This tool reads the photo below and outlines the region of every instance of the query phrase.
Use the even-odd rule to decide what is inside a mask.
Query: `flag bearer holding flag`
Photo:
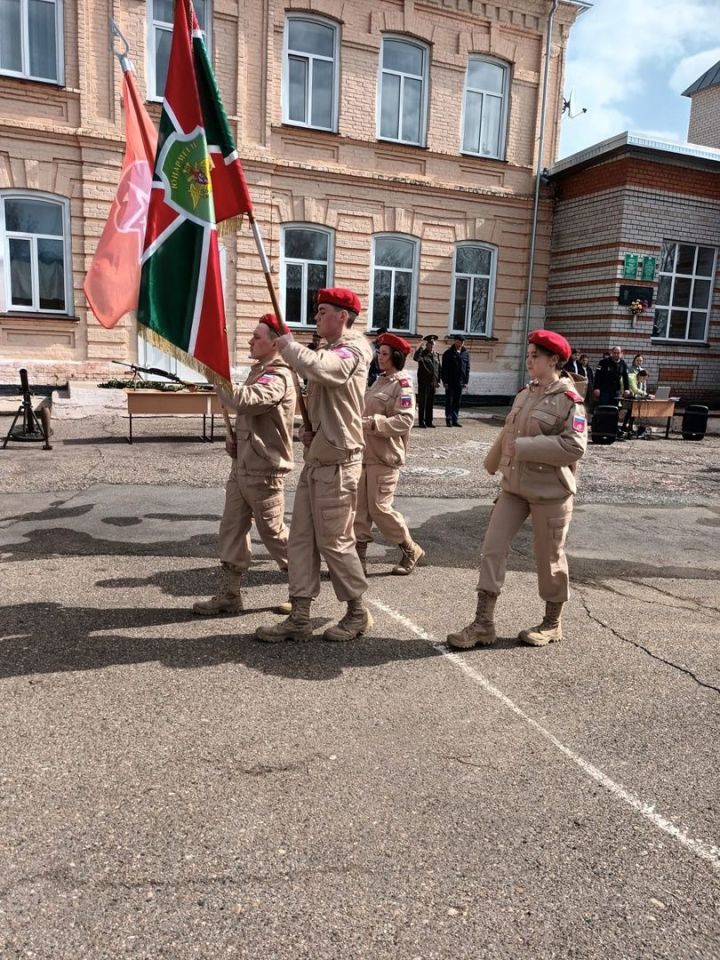
[[[361,634],[373,624],[370,614],[362,602],[368,585],[356,550],[354,526],[364,443],[362,413],[367,371],[373,355],[364,338],[350,330],[362,307],[356,294],[345,288],[320,289],[316,318],[318,332],[328,344],[315,352],[296,343],[289,333],[277,339],[280,354],[308,382],[307,407],[312,429],[304,432],[305,461],[296,492],[288,546],[291,615],[278,625],[259,627],[255,635],[262,641],[307,640],[312,636],[310,613],[312,601],[320,594],[320,559],[325,559],[337,599],[347,604],[347,612],[337,625],[325,631],[325,640],[348,641]]]
[[[194,604],[193,611],[200,615],[237,614],[243,611],[241,588],[243,575],[251,564],[250,531],[253,518],[263,544],[282,571],[288,568],[288,530],[284,522],[284,482],[293,465],[292,440],[296,394],[291,369],[278,353],[278,338],[282,331],[275,314],[265,314],[260,319],[250,339],[250,355],[255,362],[245,383],[231,395],[220,393],[223,404],[238,411],[233,439],[226,440],[226,448],[233,459],[220,528],[219,545],[222,573],[222,588],[215,597]]]

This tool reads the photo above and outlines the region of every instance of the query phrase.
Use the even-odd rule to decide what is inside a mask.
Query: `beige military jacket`
[[[541,502],[565,499],[576,492],[575,472],[577,463],[584,454],[587,446],[587,423],[582,399],[570,377],[564,376],[557,382],[544,390],[535,380],[517,395],[503,427],[485,459],[485,469],[493,475],[499,469],[502,474],[502,488],[531,502]],[[513,457],[507,455],[505,442],[509,436],[515,439],[516,451]]]
[[[241,473],[263,476],[273,476],[286,474],[292,469],[293,461],[292,441],[296,398],[296,393],[291,370],[281,357],[276,357],[268,362],[254,364],[244,385],[233,392],[233,406],[237,411],[235,428],[237,444],[237,470]]]
[[[415,400],[412,382],[405,370],[401,370],[389,375],[381,374],[365,394],[363,420],[365,443],[363,462],[367,464],[382,464],[398,468],[405,463],[409,434],[414,421]]]
[[[372,350],[363,336],[350,330],[344,336],[313,351],[292,340],[282,351],[282,356],[308,383],[306,402],[309,418],[315,435],[309,448],[305,448],[305,460],[307,464],[323,465],[347,463],[360,458],[364,445],[362,414],[368,367],[372,358]]]

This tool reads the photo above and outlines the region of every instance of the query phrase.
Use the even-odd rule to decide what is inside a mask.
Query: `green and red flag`
[[[252,204],[199,25],[189,0],[177,0],[172,41],[144,245],[138,315],[139,332],[150,342],[203,373],[212,382],[227,389],[230,384],[230,365],[221,278],[217,224],[252,210]]]

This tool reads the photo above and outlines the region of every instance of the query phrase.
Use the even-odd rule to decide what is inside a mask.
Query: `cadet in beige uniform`
[[[337,599],[347,603],[347,613],[337,625],[325,631],[325,639],[335,641],[349,640],[364,632],[373,622],[362,601],[367,584],[357,552],[353,529],[362,464],[363,439],[362,408],[368,368],[372,355],[370,348],[362,335],[355,335],[350,328],[361,309],[360,301],[352,291],[341,288],[319,290],[317,297],[317,329],[327,344],[314,352],[294,342],[290,334],[279,339],[282,357],[309,383],[306,402],[313,429],[303,435],[305,464],[296,491],[288,548],[291,615],[279,625],[258,628],[256,635],[261,641],[278,642],[287,639],[303,640],[311,637],[310,614],[311,602],[320,592],[320,558],[325,560]]]
[[[540,595],[546,604],[545,616],[539,626],[519,633],[519,640],[538,647],[562,639],[561,614],[569,595],[568,569],[564,549],[576,489],[575,466],[585,452],[587,443],[586,418],[581,396],[575,391],[573,380],[561,370],[570,355],[570,346],[565,338],[550,331],[541,330],[530,333],[526,364],[533,381],[518,394],[503,428],[485,459],[485,468],[493,475],[499,468],[502,475],[502,491],[496,501],[482,547],[476,616],[473,623],[447,638],[449,646],[462,649],[495,643],[494,613],[495,601],[504,584],[507,558],[511,543],[527,517],[531,516]]]
[[[282,571],[288,568],[287,550],[288,530],[284,522],[284,479],[293,466],[292,436],[296,395],[291,369],[279,355],[276,343],[281,332],[276,316],[267,313],[261,318],[250,339],[250,355],[256,361],[244,385],[231,396],[221,393],[222,403],[237,410],[234,439],[225,445],[233,459],[219,535],[219,547],[224,583],[220,593],[209,600],[195,603],[193,609],[197,614],[240,613],[243,608],[241,589],[242,576],[251,564],[250,529],[254,518],[261,540]]]
[[[384,333],[377,340],[378,348],[377,359],[380,375],[366,393],[363,414],[365,445],[355,527],[358,554],[365,570],[368,544],[373,542],[372,527],[374,521],[385,539],[400,546],[402,553],[401,561],[391,570],[394,575],[409,575],[425,555],[421,547],[412,540],[405,519],[392,506],[399,475],[399,467],[405,463],[408,438],[414,421],[415,403],[412,381],[403,370],[406,359],[411,349],[406,340],[392,334]]]

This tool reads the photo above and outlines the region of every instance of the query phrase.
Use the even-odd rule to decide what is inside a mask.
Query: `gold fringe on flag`
[[[138,327],[140,334],[147,342],[203,375],[217,388],[232,394],[233,390],[232,383],[180,348],[170,342],[154,330],[139,323]]]

